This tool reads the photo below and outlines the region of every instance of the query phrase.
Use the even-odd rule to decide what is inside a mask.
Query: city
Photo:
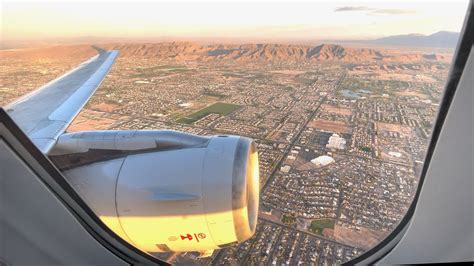
[[[260,160],[261,204],[257,231],[253,237],[242,244],[215,251],[211,258],[199,258],[193,253],[155,255],[174,264],[221,265],[283,265],[311,264],[326,265],[339,264],[357,256],[375,245],[394,229],[408,208],[415,192],[427,145],[449,67],[449,55],[408,55],[388,60],[382,59],[390,56],[388,51],[380,60],[374,60],[364,51],[336,45],[321,45],[318,56],[331,54],[330,58],[313,60],[289,57],[286,61],[274,55],[281,49],[291,49],[295,47],[269,47],[270,54],[246,60],[230,60],[225,56],[241,48],[211,47],[205,59],[190,56],[194,52],[183,52],[171,58],[146,54],[164,48],[159,45],[143,45],[145,53],[133,50],[143,46],[136,44],[125,46],[110,44],[105,47],[119,49],[122,54],[93,98],[69,128],[68,132],[103,129],[171,129],[203,135],[233,134],[246,136],[257,140]],[[0,104],[4,105],[49,81],[95,53],[82,46],[65,48],[65,55],[75,49],[85,52],[69,57],[51,56],[48,52],[35,56],[18,56],[13,52],[3,57],[0,72]],[[188,43],[166,44],[180,51],[205,49]],[[344,59],[336,52],[345,48]]]

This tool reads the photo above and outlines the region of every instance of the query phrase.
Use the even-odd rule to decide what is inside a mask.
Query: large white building
[[[322,167],[330,164],[335,162],[335,160],[331,157],[326,155],[322,155],[310,161],[314,164],[319,167]]]
[[[326,148],[333,149],[337,149],[341,150],[346,148],[346,140],[342,137],[335,133],[333,133],[331,137],[329,139],[327,145],[326,143]]]
[[[291,166],[287,165],[283,166],[282,166],[280,170],[280,171],[284,173],[288,173],[291,169]]]

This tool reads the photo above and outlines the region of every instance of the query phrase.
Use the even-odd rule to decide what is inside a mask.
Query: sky
[[[1,11],[1,35],[3,40],[31,39],[70,38],[88,36],[111,38],[132,38],[147,39],[179,37],[221,39],[253,39],[257,40],[280,39],[311,40],[326,39],[367,39],[393,35],[413,33],[430,34],[440,31],[460,31],[469,1],[449,1],[443,2],[425,1],[355,2],[330,1],[280,2],[271,1],[255,2],[246,1],[236,2],[223,1],[215,2],[184,2],[180,1],[166,2],[119,2],[107,1],[103,2],[77,1],[45,2],[40,1],[28,2],[12,2],[7,0],[2,2]]]

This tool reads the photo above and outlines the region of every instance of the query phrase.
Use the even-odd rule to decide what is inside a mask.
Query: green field
[[[288,215],[284,214],[281,221],[285,224],[289,226],[292,226],[296,224],[296,217],[292,216],[293,215]]]
[[[218,102],[211,105],[191,114],[184,117],[179,118],[177,121],[178,123],[191,124],[200,119],[208,115],[209,114],[214,113],[224,115],[226,115],[236,110],[241,107],[238,105],[230,104],[226,103],[222,103]]]
[[[345,78],[341,84],[339,88],[340,91],[349,90],[347,91],[357,92],[363,90],[371,93],[380,94],[392,94],[397,91],[404,90],[409,88],[409,83],[405,81],[393,80],[376,80],[372,79],[352,78]]]
[[[334,229],[335,223],[335,221],[331,219],[322,219],[318,220],[313,220],[309,228],[310,231],[316,234],[322,235],[323,229],[327,228]]]

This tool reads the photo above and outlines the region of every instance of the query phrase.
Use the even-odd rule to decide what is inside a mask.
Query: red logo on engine
[[[185,235],[187,236],[180,235],[181,239],[184,240],[186,239],[191,240],[193,239],[193,236],[190,234]]]
[[[195,241],[200,242],[199,238],[200,239],[205,239],[207,237],[205,233],[197,233],[199,234],[194,233],[194,240],[197,240]],[[193,240],[193,236],[191,234],[188,234],[184,235],[180,235],[181,239],[181,240],[185,240],[185,239],[189,240]]]

